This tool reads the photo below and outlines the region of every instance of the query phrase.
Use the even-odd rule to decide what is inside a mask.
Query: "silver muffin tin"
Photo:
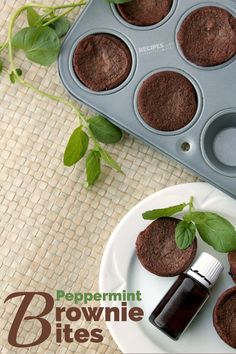
[[[75,22],[65,39],[59,58],[59,71],[62,82],[73,98],[86,104],[106,117],[119,127],[161,151],[190,169],[208,181],[232,196],[236,198],[236,62],[235,57],[224,64],[218,66],[206,68],[197,66],[187,61],[181,52],[177,42],[177,32],[184,18],[195,9],[205,6],[216,6],[224,8],[236,16],[236,0],[225,0],[224,2],[191,0],[174,0],[172,8],[168,16],[158,24],[146,27],[140,27],[129,24],[120,17],[115,7],[104,0],[91,0],[82,14]],[[177,131],[164,132],[153,129],[144,122],[138,112],[136,104],[137,91],[145,78],[152,74],[164,70],[177,71],[187,77],[195,87],[198,98],[198,109],[195,117],[187,126]],[[72,64],[72,59],[75,48],[80,40],[90,34],[107,33],[112,34],[123,40],[131,51],[133,63],[131,71],[127,79],[118,87],[109,91],[99,92],[92,91],[83,85],[75,75]]]

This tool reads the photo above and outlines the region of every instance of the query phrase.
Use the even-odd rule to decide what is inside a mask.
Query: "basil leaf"
[[[67,166],[71,166],[78,162],[85,154],[88,148],[88,145],[89,139],[87,135],[82,129],[81,127],[75,129],[70,138],[65,151],[64,156],[64,165]]]
[[[101,173],[101,155],[98,151],[94,150],[92,150],[88,155],[86,161],[86,171],[88,187],[94,184],[99,177]]]
[[[93,134],[97,140],[105,144],[114,144],[120,141],[122,137],[122,132],[120,129],[100,115],[98,115],[89,119],[89,126]]]
[[[51,24],[49,26],[54,29],[56,33],[59,38],[63,37],[68,31],[69,30],[71,25],[69,20],[65,17],[62,17],[60,18]]]
[[[16,82],[16,76],[14,72],[12,72],[9,74],[10,82],[13,84],[17,83]]]
[[[156,209],[148,211],[142,214],[143,218],[146,220],[154,220],[158,219],[162,217],[169,217],[177,213],[182,211],[188,204],[184,203],[177,205],[166,208],[160,209]]]
[[[3,71],[3,61],[0,57],[0,75]]]
[[[33,9],[35,8],[30,7],[28,8],[27,9],[27,17],[28,23],[30,27],[36,26],[40,24],[41,16]]]
[[[105,149],[99,149],[100,155],[101,153],[101,157],[105,162],[105,163],[118,172],[123,173],[123,172],[120,166],[111,156]]]
[[[18,76],[22,76],[23,73],[21,69],[19,67],[18,69],[17,67],[16,72]]]
[[[58,56],[60,49],[60,41],[56,33],[52,28],[48,27],[28,27],[24,28],[15,34],[12,41],[13,47],[17,49],[22,49],[25,53],[28,59],[34,62],[42,65],[47,66],[55,62]]]
[[[191,222],[186,222],[184,219],[177,224],[175,231],[175,240],[178,248],[184,250],[188,248],[193,242],[196,236],[196,226]]]
[[[222,217],[214,213],[208,212],[191,212],[188,217],[195,223],[199,234],[203,240],[211,246],[217,251],[225,253],[236,250],[236,232],[234,227],[229,221]]]
[[[18,79],[18,77],[22,76],[22,70],[19,68],[17,68],[16,71],[16,73],[12,71],[9,75],[9,76],[11,83],[15,84]]]

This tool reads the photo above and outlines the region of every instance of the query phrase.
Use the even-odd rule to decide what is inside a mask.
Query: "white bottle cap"
[[[223,270],[224,268],[222,264],[215,258],[209,254],[204,252],[199,256],[199,257],[196,262],[192,265],[191,269],[187,272],[187,274],[208,288],[211,288],[216,282],[219,276]]]

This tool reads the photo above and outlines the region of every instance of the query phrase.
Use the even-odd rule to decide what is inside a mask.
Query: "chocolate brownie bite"
[[[197,242],[196,238],[190,247],[185,250],[182,250],[177,247],[175,240],[175,229],[180,220],[175,218],[161,218],[151,223],[146,229],[139,234],[136,243],[136,250],[138,258],[145,269],[159,276],[175,276],[185,271],[193,262],[197,249]]]
[[[131,70],[132,64],[132,57],[129,49],[123,41],[117,37],[109,34],[105,34],[96,34],[87,36],[79,42],[74,52],[73,59],[73,64],[74,70],[78,78],[85,86],[94,91],[106,91],[115,88],[124,82],[127,78]]]
[[[167,16],[171,9],[174,0],[134,0],[123,4],[117,4],[117,9],[121,17],[127,22],[133,25],[140,26],[147,26],[156,24],[163,20]]]
[[[186,17],[181,26],[177,36],[179,44],[183,53],[187,60],[199,66],[208,67],[223,64],[233,57],[236,53],[236,18],[227,11],[225,9],[213,6],[206,6],[208,7],[203,7],[196,10]]]
[[[235,251],[228,253],[228,259],[230,266],[230,275],[235,283],[236,283],[236,251]]]
[[[227,290],[221,295],[216,304],[214,308],[213,316],[213,320],[214,326],[218,334],[225,343],[234,348],[236,348],[236,334],[235,336],[236,330],[236,287]]]
[[[190,123],[194,117],[197,111],[198,101],[195,89],[191,82],[185,77],[179,73],[170,71],[164,71],[152,75],[143,82],[138,92],[137,99],[137,106],[139,114],[146,123],[153,128],[162,131],[175,131],[184,127]]]

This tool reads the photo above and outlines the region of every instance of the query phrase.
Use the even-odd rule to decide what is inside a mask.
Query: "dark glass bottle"
[[[213,286],[223,269],[222,264],[212,256],[206,253],[202,253],[200,257],[186,274],[181,274],[173,285],[152,313],[149,319],[152,324],[173,339],[178,340],[181,335],[186,329],[203,306],[208,299],[210,295],[209,289]]]

